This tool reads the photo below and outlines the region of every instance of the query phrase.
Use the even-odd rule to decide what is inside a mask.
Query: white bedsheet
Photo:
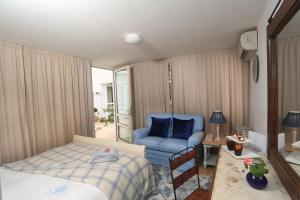
[[[5,169],[0,167],[0,178],[1,182],[2,200],[70,200],[109,200],[104,193],[94,186],[77,182],[70,181],[63,179],[49,176],[45,175],[35,174],[30,174],[21,172],[17,172]]]

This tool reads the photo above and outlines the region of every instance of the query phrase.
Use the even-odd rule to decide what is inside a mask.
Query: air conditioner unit
[[[239,55],[241,59],[246,61],[250,61],[256,53],[257,51],[257,30],[253,30],[255,31],[250,31],[243,33],[240,37],[239,45],[238,50]]]

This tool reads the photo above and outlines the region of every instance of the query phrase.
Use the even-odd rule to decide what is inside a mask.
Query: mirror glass
[[[300,12],[298,12],[289,22],[280,33],[277,38],[278,73],[278,113],[279,121],[278,128],[279,126],[278,146],[279,150],[286,160],[296,172],[300,175]]]

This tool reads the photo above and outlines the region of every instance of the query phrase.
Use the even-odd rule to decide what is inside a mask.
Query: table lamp
[[[216,124],[217,132],[217,138],[216,136],[215,141],[220,141],[219,133],[220,129],[220,125],[225,124],[226,122],[226,120],[222,112],[220,111],[214,111],[211,116],[210,121],[209,119],[209,123],[214,124]]]
[[[300,128],[300,111],[289,111],[285,118],[283,119],[282,124],[282,125],[288,128],[290,128],[292,129],[293,137],[293,142],[294,144],[297,140],[297,129]]]

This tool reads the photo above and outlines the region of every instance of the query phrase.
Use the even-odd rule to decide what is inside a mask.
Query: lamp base
[[[220,125],[218,123],[217,128],[217,135],[215,139],[213,140],[216,141],[220,141],[219,133],[220,129]]]
[[[297,131],[295,128],[292,133],[293,133],[292,140],[293,143],[297,142]]]

